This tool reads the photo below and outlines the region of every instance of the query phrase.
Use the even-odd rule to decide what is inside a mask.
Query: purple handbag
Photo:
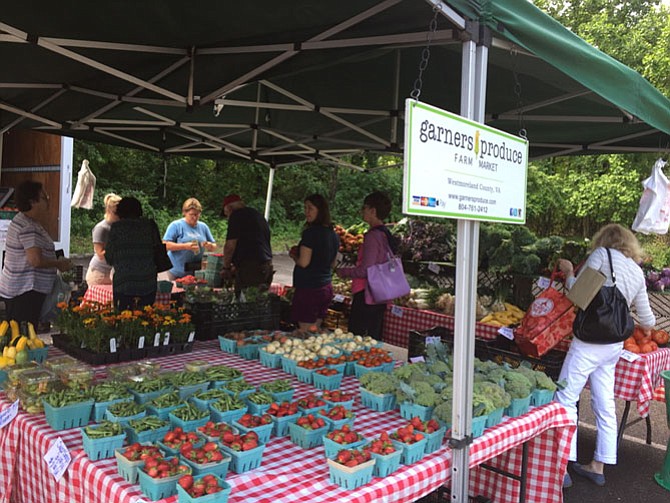
[[[367,304],[380,304],[410,294],[410,287],[404,274],[401,260],[393,255],[389,252],[389,259],[387,262],[370,266],[367,270],[367,285],[365,293],[365,299]]]

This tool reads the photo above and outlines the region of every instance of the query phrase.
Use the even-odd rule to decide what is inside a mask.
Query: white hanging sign
[[[19,402],[17,399],[13,404],[8,407],[0,412],[0,428],[4,427],[12,421],[18,414]]]
[[[415,100],[408,97],[405,112],[405,143],[403,189],[403,210],[405,214],[523,224],[526,218],[526,182],[528,159],[528,142],[523,139]]]

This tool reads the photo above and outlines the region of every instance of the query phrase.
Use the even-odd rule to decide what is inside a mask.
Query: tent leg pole
[[[271,201],[272,199],[273,184],[276,168],[271,167],[269,171],[269,175],[267,188],[265,208],[264,214],[264,218],[269,221]]]

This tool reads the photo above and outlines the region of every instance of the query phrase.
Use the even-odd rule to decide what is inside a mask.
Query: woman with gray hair
[[[577,464],[577,434],[573,435],[569,457],[574,473],[600,486],[605,486],[604,465],[617,463],[617,425],[614,394],[615,368],[623,349],[623,342],[588,342],[575,336],[572,341],[561,371],[559,379],[567,385],[556,393],[556,400],[566,408],[571,419],[577,422],[577,403],[587,382],[590,384],[591,404],[596,419],[596,444],[593,459],[586,465]],[[616,278],[615,286],[626,299],[628,306],[635,305],[639,323],[646,335],[650,335],[650,330],[655,324],[655,318],[650,307],[643,273],[638,264],[642,257],[642,251],[636,237],[631,231],[618,224],[608,224],[599,230],[592,239],[592,251],[581,269],[591,268],[600,271],[606,278],[605,286],[613,286],[612,269]],[[576,280],[572,263],[564,259],[559,259],[558,264],[566,279],[565,284],[569,290]],[[573,483],[567,472],[564,477],[564,487],[570,487]]]

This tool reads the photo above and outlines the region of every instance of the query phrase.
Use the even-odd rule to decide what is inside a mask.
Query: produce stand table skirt
[[[0,432],[0,502],[60,503],[64,502],[99,503],[115,502],[130,503],[145,500],[137,485],[129,485],[117,472],[115,459],[92,461],[83,453],[79,428],[55,432],[48,426],[43,415],[20,414]],[[357,503],[373,501],[398,502],[414,501],[435,490],[449,480],[452,454],[446,443],[437,451],[416,464],[406,467],[385,478],[373,478],[371,483],[348,492],[329,482],[323,447],[305,450],[291,443],[288,438],[272,438],[266,447],[260,468],[240,475],[230,474],[226,480],[232,487],[229,502],[283,503],[296,502],[310,503],[351,501]],[[520,477],[522,471],[523,449],[527,452],[526,502],[562,501],[561,483],[567,460],[570,440],[575,430],[562,406],[552,403],[535,409],[518,418],[507,418],[498,426],[488,430],[471,445],[470,457],[472,493],[489,495],[497,503],[519,501],[520,482],[477,467],[483,463],[500,467]],[[187,360],[206,359],[212,363],[233,365],[243,371],[249,382],[257,385],[268,380],[288,377],[281,370],[262,367],[259,363],[220,352],[217,341],[197,342],[192,354],[167,356],[157,359],[165,370],[180,369]],[[356,416],[355,429],[367,437],[373,437],[406,423],[396,411],[378,413],[362,407],[358,397],[358,382],[353,376],[346,376],[340,389],[357,394],[354,410]],[[61,481],[56,481],[48,472],[42,456],[59,437],[64,441],[73,459]],[[316,389],[291,377],[296,390],[294,399],[301,398]],[[97,377],[105,377],[105,367],[96,367]],[[10,406],[0,394],[0,409]],[[176,503],[176,496],[163,500],[169,503]]]
[[[94,302],[104,304],[113,302],[113,290],[112,285],[89,285],[88,288],[83,297],[84,301]],[[157,292],[155,302],[158,304],[169,304],[172,298],[172,296],[184,292],[184,290],[173,285],[172,293],[165,293]]]

